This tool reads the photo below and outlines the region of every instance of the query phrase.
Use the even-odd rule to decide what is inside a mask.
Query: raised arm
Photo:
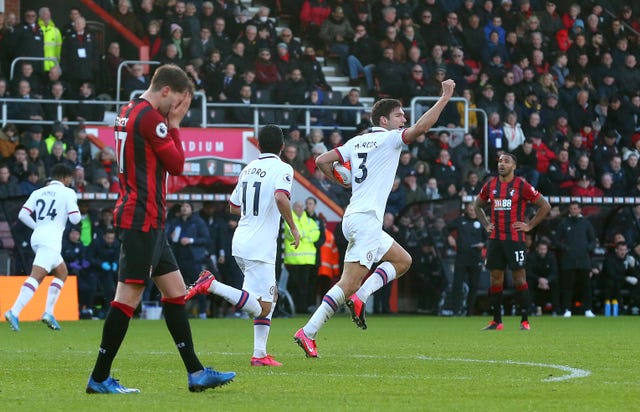
[[[427,132],[437,121],[455,91],[455,83],[451,78],[442,82],[442,95],[434,105],[425,113],[421,116],[415,124],[405,130],[403,137],[405,143],[413,143],[417,137]]]

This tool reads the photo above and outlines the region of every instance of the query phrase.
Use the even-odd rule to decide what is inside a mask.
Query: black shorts
[[[508,267],[512,270],[523,269],[525,268],[526,248],[525,243],[520,241],[500,240],[491,239],[488,241],[486,266],[488,270],[504,270]]]
[[[118,237],[121,242],[121,248],[119,266],[119,282],[146,284],[146,281],[152,276],[158,276],[179,270],[176,260],[166,238],[166,234],[164,229],[152,229],[148,232],[144,232],[139,230],[123,229],[118,229]]]

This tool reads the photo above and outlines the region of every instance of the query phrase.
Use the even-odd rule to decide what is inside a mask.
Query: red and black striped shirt
[[[494,230],[489,235],[489,239],[521,241],[525,241],[525,233],[522,231],[516,231],[512,224],[518,221],[524,222],[526,207],[528,202],[535,202],[541,195],[536,189],[523,179],[517,176],[508,182],[501,182],[498,177],[491,178],[482,188],[478,196],[481,200],[490,204],[491,212],[490,219],[494,226]]]
[[[119,228],[146,231],[164,227],[166,215],[166,186],[167,174],[178,175],[182,173],[185,159],[178,128],[169,130],[164,118],[149,102],[143,99],[134,99],[122,108],[115,122],[115,132],[116,154],[118,159],[120,186],[120,195],[115,207],[114,216],[114,225]]]

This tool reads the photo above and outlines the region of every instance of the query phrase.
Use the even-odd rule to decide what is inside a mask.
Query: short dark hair
[[[72,176],[72,170],[67,165],[63,164],[57,164],[52,167],[51,172],[51,177],[52,177],[57,180]]]
[[[182,68],[173,64],[166,64],[159,67],[155,72],[151,80],[150,89],[153,91],[158,91],[163,87],[168,86],[173,90],[179,93],[188,92],[193,92],[194,88],[193,84]]]
[[[516,166],[517,166],[518,162],[517,161],[517,157],[513,154],[509,152],[504,152],[500,154],[498,158],[501,156],[507,156],[511,158]]]
[[[284,138],[283,133],[281,128],[274,124],[270,124],[263,127],[259,130],[258,137],[259,144],[261,153],[268,153],[279,154],[281,150],[284,143]]]
[[[380,125],[380,117],[389,117],[390,113],[398,107],[402,107],[402,103],[396,99],[390,99],[386,98],[380,100],[373,105],[371,112],[371,120],[373,125],[378,126]]]

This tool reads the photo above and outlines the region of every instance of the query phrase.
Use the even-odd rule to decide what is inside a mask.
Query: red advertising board
[[[197,186],[221,183],[225,185],[232,185],[236,183],[237,177],[248,160],[244,158],[245,154],[244,145],[249,144],[247,139],[253,136],[253,130],[241,128],[180,128],[180,135],[186,160],[183,175],[169,178],[169,192],[175,192],[187,186]],[[115,148],[115,142],[113,128],[106,126],[98,126],[96,127],[87,127],[87,132],[93,135],[104,145]]]

